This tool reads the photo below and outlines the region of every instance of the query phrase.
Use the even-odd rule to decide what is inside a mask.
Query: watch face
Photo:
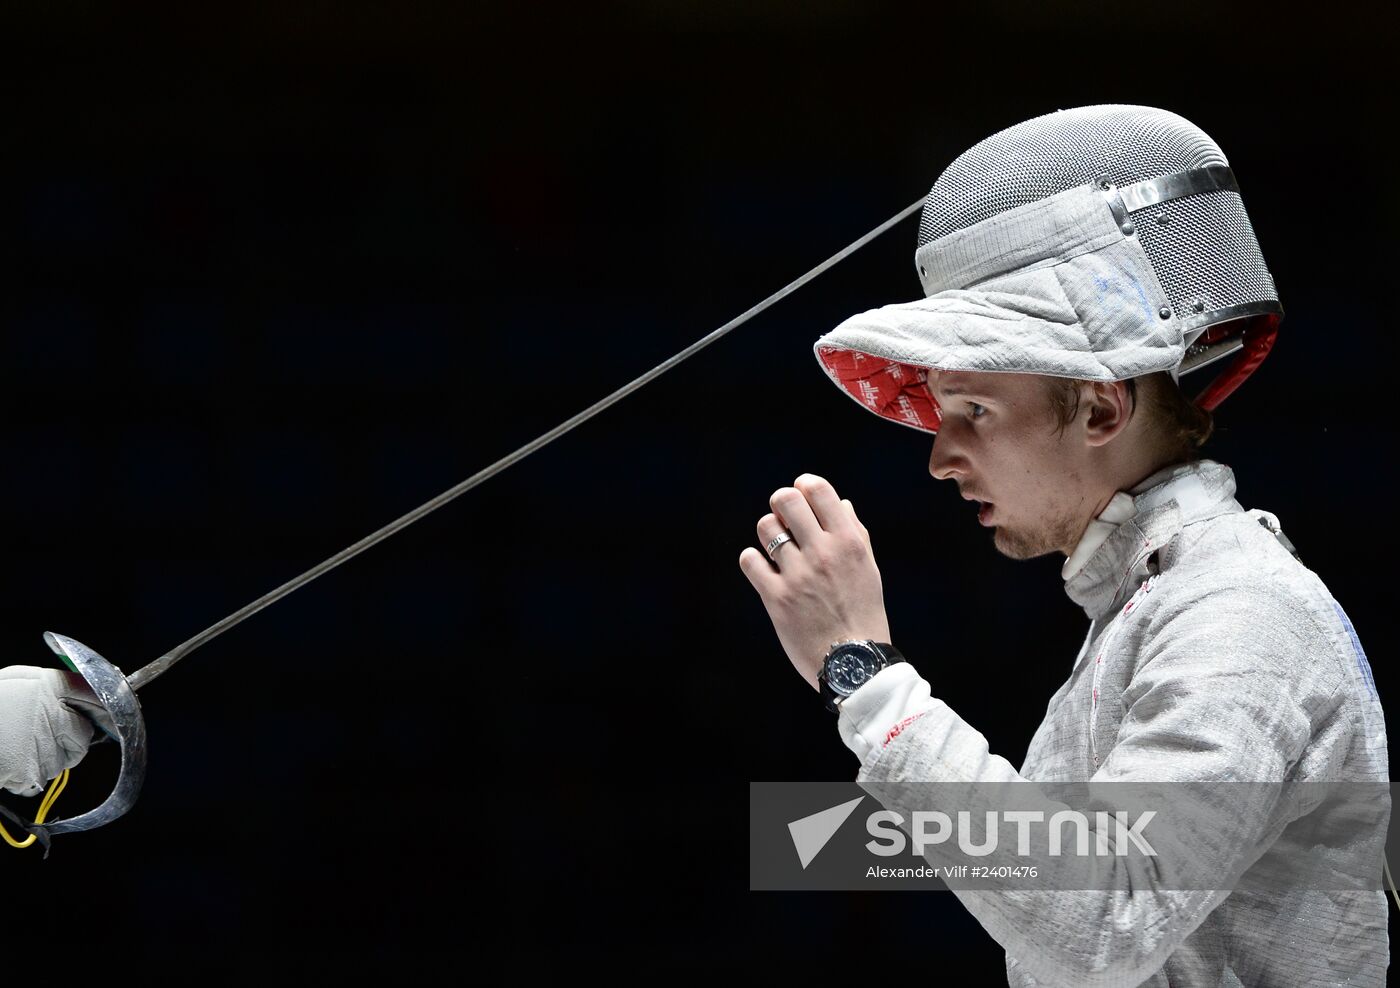
[[[828,680],[834,692],[842,696],[850,695],[883,668],[884,664],[882,657],[872,649],[862,644],[845,643],[833,650],[826,666]]]

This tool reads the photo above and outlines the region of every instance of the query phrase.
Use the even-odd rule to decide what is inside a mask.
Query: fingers
[[[791,531],[796,541],[801,545],[814,545],[823,530],[804,494],[796,487],[785,487],[777,490],[770,498],[769,505],[782,527]]]
[[[819,553],[823,538],[835,533],[849,539],[858,536],[868,550],[871,546],[870,533],[859,520],[849,499],[840,499],[830,482],[814,474],[801,474],[791,487],[779,488],[770,499],[771,512],[760,518],[756,527],[758,542],[764,551],[747,548],[740,555],[740,567],[760,594],[776,588],[785,553],[791,556],[800,555],[804,544]],[[766,545],[786,530],[792,539],[779,544],[770,555],[766,553]]]
[[[748,547],[741,552],[739,559],[740,569],[760,596],[766,598],[775,587],[779,574],[759,549]]]
[[[54,745],[49,762],[44,766],[45,778],[54,778],[64,769],[71,769],[81,761],[90,746],[95,730],[94,722],[81,712],[60,704],[59,713],[49,721],[53,731]]]
[[[761,518],[756,527],[757,538],[764,551],[749,547],[742,551],[739,560],[741,570],[760,594],[765,595],[776,587],[778,576],[778,559],[785,550],[797,551],[797,541],[795,537],[777,546],[771,555],[766,555],[766,546],[778,535],[789,530],[775,514],[769,513]]]
[[[62,704],[68,710],[73,711],[101,729],[104,733],[113,738],[117,737],[116,725],[112,716],[89,690],[72,695],[62,696]]]
[[[852,502],[848,499],[843,499],[841,503],[848,513],[850,518],[860,533],[867,547],[871,549],[871,541],[869,531],[860,521],[854,510]]]
[[[780,519],[774,513],[764,514],[757,524],[756,529],[757,538],[760,546],[765,548],[776,537],[787,530]],[[774,555],[785,546],[793,546],[796,542],[795,535],[791,543],[786,543],[774,550]]]
[[[805,472],[795,480],[793,486],[777,490],[770,500],[770,506],[783,524],[790,529],[798,541],[813,545],[819,532],[842,533],[851,532],[854,528],[849,511],[843,507],[833,486],[822,477]]]
[[[835,533],[849,531],[852,527],[848,510],[843,507],[833,486],[822,477],[805,472],[795,480],[794,487],[802,493],[812,512],[823,530]]]

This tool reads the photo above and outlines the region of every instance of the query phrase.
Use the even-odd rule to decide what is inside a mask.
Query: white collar
[[[1088,560],[1121,523],[1130,519],[1136,514],[1136,506],[1131,494],[1120,491],[1115,494],[1097,518],[1091,520],[1076,547],[1064,562],[1061,572],[1062,578],[1067,582],[1077,575]]]
[[[1136,497],[1175,478],[1197,471],[1200,465],[1196,463],[1170,465],[1154,473],[1127,491],[1117,491],[1098,517],[1090,521],[1078,544],[1062,565],[1061,578],[1067,582],[1079,573],[1085,564],[1121,523],[1134,518],[1140,508],[1147,509],[1149,499],[1143,499],[1140,505]]]

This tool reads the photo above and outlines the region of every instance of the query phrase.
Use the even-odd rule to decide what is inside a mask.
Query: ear
[[[1096,447],[1106,445],[1127,427],[1133,411],[1133,402],[1125,381],[1111,382],[1091,382],[1081,398],[1088,408],[1088,415],[1085,422],[1085,435],[1088,445]]]

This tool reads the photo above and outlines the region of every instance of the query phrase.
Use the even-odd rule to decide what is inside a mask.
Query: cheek
[[[1027,517],[1053,511],[1060,485],[1056,481],[1066,470],[1064,451],[1053,435],[1048,436],[1027,427],[1012,433],[985,437],[978,447],[976,461],[979,471],[986,479],[1009,510]]]

